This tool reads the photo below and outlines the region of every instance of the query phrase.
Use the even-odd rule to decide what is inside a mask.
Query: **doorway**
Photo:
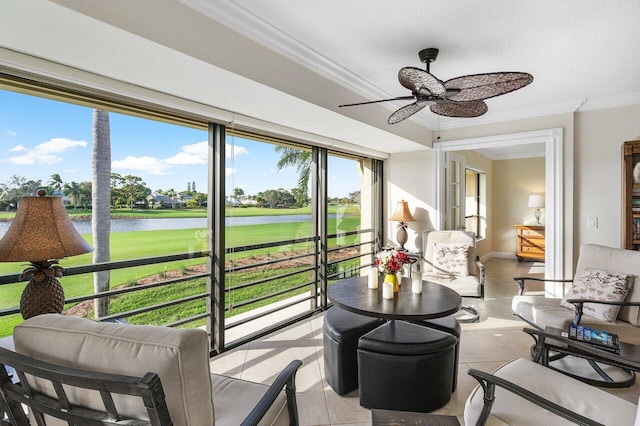
[[[545,147],[545,199],[546,227],[545,277],[551,279],[559,279],[564,278],[564,213],[563,193],[564,189],[563,162],[563,132],[561,128],[554,128],[545,130],[458,140],[434,143],[433,147],[436,152],[436,229],[443,229],[446,209],[445,194],[446,177],[445,170],[445,152],[509,146],[514,147],[539,143],[543,143]],[[557,297],[562,297],[564,293],[564,286],[560,283],[548,283],[544,290],[547,295]]]

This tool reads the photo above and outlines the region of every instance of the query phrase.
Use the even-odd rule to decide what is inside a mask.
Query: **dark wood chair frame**
[[[629,387],[635,383],[636,376],[633,370],[621,365],[616,365],[613,361],[606,359],[602,359],[601,352],[597,350],[588,352],[582,356],[603,380],[592,380],[569,374],[570,376],[596,386],[615,388],[624,387]],[[549,355],[545,349],[544,340],[537,338],[535,333],[524,330],[533,337],[535,342],[531,349],[531,359],[548,367],[551,367],[549,363],[569,355],[576,356],[578,355],[569,350],[562,350],[556,351],[554,355]],[[567,302],[571,303],[575,306],[573,324],[578,326],[583,316],[584,303],[624,306],[640,306],[640,302],[619,302],[584,299],[567,299]],[[518,283],[518,295],[524,295],[526,281],[549,282],[573,282],[573,279],[546,279],[530,277],[516,277],[512,278]],[[604,363],[616,366],[624,370],[627,378],[619,381],[614,380],[599,367],[597,363]],[[545,331],[538,324],[532,323],[523,318],[522,319],[537,330]]]
[[[61,366],[41,361],[0,347],[0,425],[29,426],[29,420],[21,404],[30,407],[33,416],[39,426],[45,426],[44,414],[64,420],[70,425],[131,425],[168,426],[173,424],[167,408],[164,391],[159,376],[150,372],[141,377],[120,375],[83,370]],[[290,420],[290,425],[299,425],[295,392],[295,375],[302,362],[295,359],[279,375],[244,421],[242,426],[257,425],[284,388],[286,393]],[[112,394],[128,395],[141,398],[148,413],[149,421],[131,418],[121,415],[116,408]],[[90,390],[94,390],[100,393],[104,406],[104,411],[95,410],[73,405],[69,400],[63,385]],[[29,383],[30,375],[49,381],[54,389],[56,397],[50,397],[34,389]],[[10,366],[17,376],[17,383],[13,382],[4,366]]]
[[[640,371],[640,364],[637,360],[638,348],[633,345],[626,344],[622,341],[623,350],[627,349],[629,358],[616,353],[596,348],[588,344],[557,335],[548,330],[531,329],[526,328],[522,330],[534,339],[536,347],[533,361],[576,379],[595,386],[606,387],[625,387],[633,385],[636,378],[635,372]],[[548,363],[553,359],[557,359],[562,355],[566,356],[570,355],[581,358],[587,361],[603,380],[591,380],[554,367]],[[627,373],[627,378],[619,381],[615,381],[601,369],[598,364],[607,364],[623,370]],[[549,353],[558,354],[553,356]]]
[[[489,416],[495,397],[495,390],[496,386],[500,387],[519,396],[536,405],[545,409],[578,425],[597,426],[603,426],[602,424],[594,421],[579,414],[569,410],[530,391],[520,386],[494,375],[473,369],[470,369],[468,373],[478,381],[483,389],[484,394],[483,399],[483,408],[479,417],[476,423],[477,426],[484,426]]]
[[[480,260],[479,256],[476,256],[475,262],[477,267],[479,271],[480,291],[480,295],[468,295],[462,296],[469,298],[477,298],[484,301],[485,295],[485,279],[486,269]],[[463,322],[478,322],[480,317],[479,311],[471,306],[467,305],[462,305],[461,310],[468,312],[471,316],[470,320],[460,321]]]

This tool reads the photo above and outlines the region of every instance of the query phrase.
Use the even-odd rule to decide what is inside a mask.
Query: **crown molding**
[[[640,104],[640,91],[635,93],[633,93],[588,99],[576,110],[579,112],[590,111],[635,105]]]
[[[310,47],[290,36],[232,0],[218,0],[214,1],[202,0],[179,0],[179,2],[187,6],[250,39],[266,47],[276,53],[293,61],[349,90],[354,91],[372,99],[381,98],[389,98],[394,97],[368,82]]]

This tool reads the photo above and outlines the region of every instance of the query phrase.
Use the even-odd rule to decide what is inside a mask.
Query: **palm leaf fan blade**
[[[421,69],[413,67],[405,67],[399,70],[398,77],[399,81],[402,86],[414,92],[418,92],[422,89],[427,89],[432,95],[441,96],[446,93],[446,89],[442,81],[441,81],[431,74]]]
[[[449,80],[444,83],[445,89],[457,89],[461,92],[448,97],[449,100],[459,102],[466,102],[486,99],[505,94],[519,89],[529,84],[533,81],[533,76],[527,73],[519,72],[498,72],[491,73],[471,75],[454,78]]]
[[[421,105],[417,103],[412,103],[401,108],[397,110],[390,116],[388,120],[388,124],[395,124],[402,121],[418,112],[423,109],[426,105]]]
[[[452,117],[469,118],[481,116],[487,112],[488,108],[484,101],[478,100],[480,101],[462,102],[441,101],[431,106],[430,109],[433,113],[443,116]]]

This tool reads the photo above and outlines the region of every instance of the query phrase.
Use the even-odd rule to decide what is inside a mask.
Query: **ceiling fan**
[[[489,109],[483,100],[511,92],[530,84],[533,80],[533,76],[523,72],[500,72],[469,75],[454,78],[443,82],[430,73],[430,63],[436,60],[439,50],[435,48],[427,48],[419,52],[419,59],[426,64],[426,71],[415,67],[404,67],[399,70],[398,77],[400,84],[411,91],[411,95],[403,96],[387,99],[340,105],[338,107],[345,107],[400,100],[413,100],[415,101],[395,111],[388,119],[388,124],[396,124],[410,117],[428,105],[434,114],[450,117],[463,117],[468,118],[481,116]]]

